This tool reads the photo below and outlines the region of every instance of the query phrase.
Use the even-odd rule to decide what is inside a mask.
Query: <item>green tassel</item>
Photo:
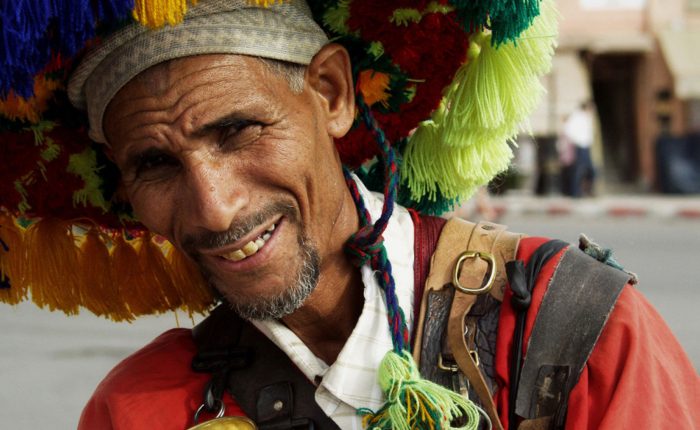
[[[85,185],[81,190],[75,191],[73,197],[74,205],[80,204],[86,207],[88,203],[94,207],[99,208],[106,212],[108,207],[101,190],[102,186],[102,180],[98,173],[99,169],[97,166],[97,157],[95,152],[92,148],[88,148],[80,153],[71,155],[69,159],[69,163],[67,171],[78,176],[84,181]]]
[[[420,11],[416,9],[412,8],[399,8],[395,10],[389,21],[398,26],[407,26],[411,23],[417,23],[421,21],[422,15]]]
[[[350,0],[339,0],[337,4],[333,7],[328,8],[322,18],[323,23],[330,29],[339,34],[346,35],[350,33],[350,29],[346,23],[350,16]]]
[[[359,409],[358,413],[363,416],[363,427],[370,429],[403,430],[421,429],[430,430],[454,429],[477,430],[479,422],[479,413],[477,408],[470,400],[439,385],[421,378],[415,362],[410,354],[406,350],[399,353],[390,350],[381,362],[379,368],[379,384],[386,397],[386,403],[376,412],[366,409]],[[464,426],[454,427],[452,421],[466,417]]]
[[[458,0],[451,0],[450,3],[456,7],[457,14],[466,30],[490,28],[493,34],[492,43],[496,46],[506,42],[515,40],[532,24],[534,19],[540,14],[540,0],[492,0],[488,1]]]
[[[479,33],[472,37],[469,50],[469,60],[457,72],[452,84],[447,88],[441,105],[433,114],[432,119],[421,124],[410,139],[403,158],[402,181],[410,187],[412,199],[420,200],[426,196],[435,201],[439,189],[444,198],[460,200],[467,198],[479,187],[507,168],[512,157],[511,143],[529,114],[536,106],[544,90],[539,80],[540,76],[549,71],[556,41],[557,27],[557,14],[551,0],[542,2],[542,13],[516,43],[509,43],[493,47],[490,34]]]

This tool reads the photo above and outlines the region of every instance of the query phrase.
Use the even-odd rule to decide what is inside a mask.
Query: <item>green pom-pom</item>
[[[439,385],[427,380],[422,379],[411,354],[406,351],[399,353],[390,350],[379,365],[379,384],[386,397],[386,402],[382,408],[375,412],[367,409],[361,409],[357,412],[363,416],[363,426],[368,429],[405,430],[420,429],[431,430],[454,429],[477,430],[479,422],[479,413],[477,408],[470,400]],[[466,418],[466,425],[456,428],[451,424],[454,420],[462,417]]]
[[[83,180],[85,185],[82,189],[75,192],[73,196],[74,205],[80,204],[86,206],[88,203],[94,207],[99,208],[106,212],[108,210],[108,206],[101,191],[102,187],[102,178],[98,175],[97,157],[95,152],[91,147],[78,154],[74,154],[70,156],[67,171],[79,176]]]
[[[350,30],[347,25],[347,21],[350,15],[349,4],[350,6],[350,0],[340,0],[335,6],[327,9],[322,19],[324,24],[330,29],[339,34],[349,34]]]
[[[421,200],[427,195],[430,200],[436,200],[438,189],[446,199],[460,200],[468,198],[478,187],[487,183],[496,175],[507,168],[512,157],[511,143],[529,114],[536,106],[544,90],[539,80],[540,76],[549,70],[556,42],[557,26],[557,14],[551,0],[542,2],[542,13],[516,43],[508,43],[495,47],[491,43],[491,34],[478,33],[471,40],[468,62],[459,69],[440,106],[434,113],[431,120],[423,122],[411,137],[405,152],[401,180],[410,187],[412,200]]]

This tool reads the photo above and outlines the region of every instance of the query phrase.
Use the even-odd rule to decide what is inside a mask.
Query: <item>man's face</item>
[[[172,61],[148,70],[122,88],[111,102],[105,115],[104,126],[114,159],[120,169],[128,197],[139,220],[152,231],[164,236],[189,255],[219,292],[246,317],[280,317],[293,311],[314,288],[325,257],[342,247],[342,239],[333,234],[347,195],[339,161],[332,139],[337,132],[337,118],[331,118],[327,92],[315,90],[308,84],[300,95],[292,93],[285,79],[271,72],[259,61],[245,56],[223,55],[204,55]]]

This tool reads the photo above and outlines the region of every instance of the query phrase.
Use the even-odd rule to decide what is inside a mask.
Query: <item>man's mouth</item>
[[[276,224],[272,224],[269,228],[264,231],[261,235],[245,244],[242,248],[234,250],[225,254],[219,256],[223,258],[235,262],[240,261],[255,254],[263,248],[276,227]]]

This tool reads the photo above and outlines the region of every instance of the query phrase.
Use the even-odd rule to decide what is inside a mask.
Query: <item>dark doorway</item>
[[[605,180],[610,183],[631,183],[636,182],[639,174],[639,158],[637,141],[636,82],[637,72],[640,61],[639,55],[629,54],[601,54],[592,57],[591,66],[591,75],[594,101],[599,115],[603,145],[604,171]]]

